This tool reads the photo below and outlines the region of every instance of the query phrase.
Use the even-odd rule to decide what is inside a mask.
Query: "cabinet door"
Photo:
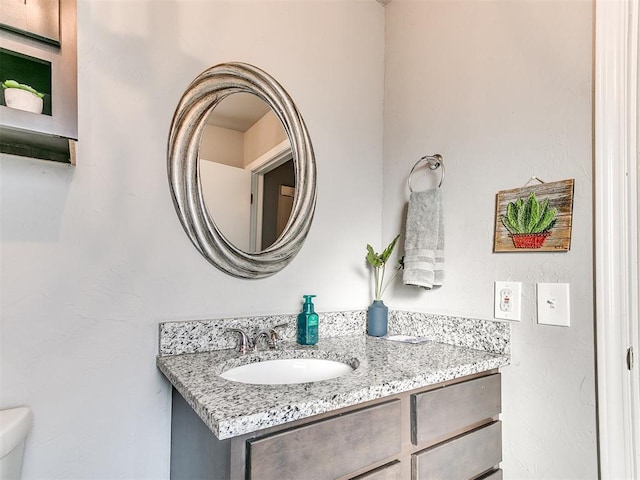
[[[501,400],[500,373],[476,379],[413,395],[411,399],[412,419],[412,442],[416,445],[429,445],[451,437],[491,419],[499,414],[501,410]]]
[[[416,480],[429,479],[466,480],[474,478],[498,465],[502,461],[501,434],[501,424],[499,421],[491,424],[430,448],[413,456],[413,473]]]
[[[51,41],[58,45],[60,44],[60,7],[59,0],[31,0],[27,1],[7,0],[0,0],[0,24],[10,28],[33,36]]]
[[[308,480],[337,478],[397,455],[401,448],[401,400],[393,400],[386,403],[358,410],[314,423],[253,439],[247,441],[247,467],[248,477],[254,480],[264,480],[303,479]]]

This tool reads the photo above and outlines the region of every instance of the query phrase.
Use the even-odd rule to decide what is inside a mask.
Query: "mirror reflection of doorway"
[[[277,115],[263,99],[255,95],[243,92],[230,95],[222,100],[209,115],[199,145],[199,176],[206,210],[225,239],[242,251],[257,252],[267,249],[278,239],[289,219],[292,201],[285,195],[278,206],[279,186],[291,187],[295,193],[295,170],[290,140]],[[278,207],[284,217],[279,221],[282,226],[278,227]]]
[[[264,249],[273,244],[283,231],[290,216],[293,203],[293,198],[295,191],[295,173],[292,159],[288,161],[264,174],[264,180],[262,204],[262,222],[261,249]]]

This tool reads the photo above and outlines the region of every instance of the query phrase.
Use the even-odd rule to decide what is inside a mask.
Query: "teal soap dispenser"
[[[302,311],[297,318],[297,342],[302,345],[315,345],[318,340],[318,329],[319,317],[314,311],[314,306],[312,299],[317,295],[304,295],[304,302]]]

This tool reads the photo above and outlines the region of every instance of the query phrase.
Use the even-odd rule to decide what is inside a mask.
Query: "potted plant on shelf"
[[[367,314],[367,333],[372,336],[383,336],[387,334],[388,316],[388,307],[384,305],[382,298],[383,293],[394,278],[403,267],[403,258],[400,259],[397,267],[393,275],[384,286],[384,279],[387,261],[391,255],[400,236],[401,235],[397,235],[381,254],[376,253],[371,245],[367,244],[367,252],[366,259],[367,263],[373,267],[374,273],[374,302],[368,307]]]
[[[6,107],[32,112],[38,114],[42,113],[43,107],[43,99],[44,95],[28,85],[20,83],[14,80],[6,80],[2,85]]]
[[[557,220],[557,208],[549,208],[549,199],[547,198],[540,202],[537,199],[534,192],[531,192],[526,201],[521,198],[514,202],[508,203],[506,214],[501,217],[502,223],[510,233],[515,248],[541,248],[546,238],[552,233],[550,232]]]

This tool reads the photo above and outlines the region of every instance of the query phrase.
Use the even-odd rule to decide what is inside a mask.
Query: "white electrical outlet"
[[[521,282],[495,282],[494,305],[494,318],[517,321],[521,321]]]
[[[537,316],[539,324],[553,325],[570,327],[570,289],[568,283],[537,283]]]

